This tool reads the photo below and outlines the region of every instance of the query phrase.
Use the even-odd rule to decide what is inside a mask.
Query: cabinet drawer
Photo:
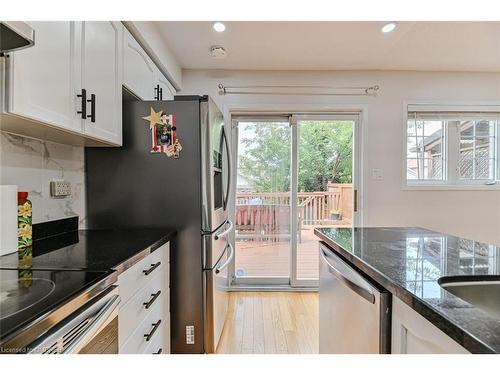
[[[162,249],[158,249],[118,276],[118,282],[120,289],[120,295],[123,305],[126,304],[129,299],[145,285],[159,274],[162,273],[162,268],[164,261],[162,258],[163,253]],[[151,269],[159,263],[159,264],[156,268],[152,270]],[[146,274],[148,270],[151,270],[148,274]]]
[[[152,338],[146,347],[143,354],[170,354],[170,348],[169,341],[167,344],[167,340],[170,340],[169,336],[167,337],[165,333],[166,328],[170,323],[167,314],[165,317],[164,327],[162,321],[162,329],[161,335],[159,331],[158,333],[159,334]],[[157,352],[161,349],[161,353]]]
[[[137,323],[143,320],[156,304],[164,305],[166,296],[168,300],[168,288],[165,288],[163,281],[163,274],[159,273],[148,283],[120,308],[119,319],[119,344],[123,345],[137,327]],[[148,307],[143,304],[149,302],[152,304]]]
[[[158,336],[162,341],[163,339],[165,324],[166,323],[162,313],[162,305],[158,302],[146,316],[144,320],[140,323],[134,332],[130,336],[123,345],[119,346],[119,354],[139,354],[144,353],[146,348]],[[158,322],[160,323],[152,335],[148,342],[145,335],[150,334]]]

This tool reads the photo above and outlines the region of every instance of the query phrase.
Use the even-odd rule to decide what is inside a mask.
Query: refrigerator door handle
[[[227,183],[226,192],[223,205],[224,211],[227,209],[229,198],[231,184],[232,166],[232,162],[231,149],[228,140],[226,132],[224,126],[222,128],[222,134],[225,145],[226,151],[228,155],[228,166]]]
[[[335,267],[328,261],[325,253],[323,249],[320,249],[320,253],[322,260],[327,266],[330,273],[334,276],[347,287],[353,291],[357,294],[365,299],[372,304],[376,302],[375,296],[372,291],[350,279],[347,275],[345,275]]]
[[[216,240],[218,240],[222,238],[226,237],[226,236],[233,228],[233,224],[229,219],[228,221],[227,219],[226,224],[230,224],[229,225],[224,231],[220,233],[215,235],[214,238]]]
[[[217,274],[219,273],[228,266],[234,257],[234,253],[235,254],[233,246],[229,243],[227,245],[231,251],[229,256],[225,262],[219,267],[216,267],[215,269],[215,273]]]

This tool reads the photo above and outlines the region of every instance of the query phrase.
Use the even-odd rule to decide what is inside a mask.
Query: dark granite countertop
[[[96,271],[116,269],[120,272],[132,265],[173,238],[176,230],[165,228],[152,229],[94,230],[82,230],[63,233],[33,242],[33,254],[32,269],[53,269],[92,270]],[[0,268],[9,269],[14,269],[18,267],[17,252],[12,254],[0,256]]]
[[[331,248],[352,264],[404,302],[469,351],[473,353],[500,353],[500,321],[441,288],[437,280],[444,276],[468,276],[472,275],[495,276],[500,275],[500,247],[485,244],[420,228],[315,228],[315,234]]]

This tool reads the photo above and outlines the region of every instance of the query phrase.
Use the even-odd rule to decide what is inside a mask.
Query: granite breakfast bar
[[[440,284],[445,280],[461,280],[496,281],[500,280],[500,247],[485,244],[420,228],[316,228],[315,233],[326,246],[339,255],[356,269],[390,292],[393,298],[393,323],[392,344],[393,352],[399,353],[399,337],[394,327],[396,308],[414,312],[418,319],[425,319],[433,329],[437,329],[446,339],[451,338],[453,345],[458,344],[455,352],[488,353],[500,353],[500,320],[481,309],[468,303],[445,290]],[[432,352],[441,352],[437,346]]]

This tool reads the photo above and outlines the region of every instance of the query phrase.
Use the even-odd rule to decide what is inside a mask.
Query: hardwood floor
[[[318,293],[314,292],[231,292],[228,315],[217,350],[217,354],[244,354],[248,353],[265,354],[296,354],[307,353],[314,354],[318,353],[319,322]]]

